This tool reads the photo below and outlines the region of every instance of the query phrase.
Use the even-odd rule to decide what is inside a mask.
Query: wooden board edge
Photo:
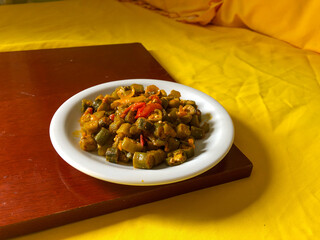
[[[126,209],[153,202],[188,193],[210,187],[238,180],[243,178],[250,177],[253,166],[250,161],[247,165],[239,169],[235,169],[229,176],[222,176],[222,174],[207,175],[203,177],[194,179],[190,182],[187,186],[184,182],[175,183],[161,186],[157,189],[153,188],[149,191],[128,196],[123,199],[107,201],[102,202],[88,206],[83,207],[57,213],[50,215],[30,220],[9,225],[0,228],[0,239],[10,238],[42,231],[47,229],[61,226],[83,220]]]

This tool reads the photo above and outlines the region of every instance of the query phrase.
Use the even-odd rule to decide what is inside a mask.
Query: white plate
[[[199,91],[184,85],[161,80],[141,79],[131,79],[111,82],[95,86],[87,89],[75,95],[62,104],[53,116],[50,126],[50,136],[52,144],[59,155],[69,164],[80,171],[93,177],[110,182],[129,185],[156,185],[172,183],[188,179],[198,175],[214,167],[228,152],[233,142],[234,134],[234,130],[232,121],[226,110],[215,100],[209,96]],[[79,137],[74,136],[74,132],[80,129],[79,122],[81,114],[81,100],[84,98],[93,100],[98,95],[110,94],[117,86],[127,86],[134,83],[146,86],[154,84],[168,93],[173,89],[180,91],[181,95],[181,99],[190,100],[195,100],[203,115],[211,114],[212,118],[208,121],[211,129],[204,139],[196,141],[196,147],[195,156],[183,164],[172,167],[167,166],[163,164],[151,170],[140,169],[136,169],[131,166],[112,163],[106,161],[104,157],[88,152],[82,151],[79,146]]]

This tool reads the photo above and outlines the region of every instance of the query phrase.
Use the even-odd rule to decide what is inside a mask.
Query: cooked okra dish
[[[132,164],[134,168],[150,169],[164,162],[169,166],[173,166],[181,164],[185,162],[190,158],[194,156],[195,148],[195,140],[204,138],[205,134],[209,131],[209,127],[208,123],[201,123],[201,112],[198,108],[195,101],[189,100],[182,100],[180,92],[173,90],[168,94],[163,90],[154,85],[145,86],[137,84],[133,84],[130,86],[118,87],[110,94],[97,96],[94,100],[83,99],[81,106],[82,115],[80,119],[81,132],[80,147],[82,150],[92,152],[97,151],[98,155],[105,156],[107,162]]]

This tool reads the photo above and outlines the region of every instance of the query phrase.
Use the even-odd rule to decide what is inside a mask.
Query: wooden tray
[[[181,182],[162,186],[142,187],[119,185],[102,181],[88,176],[76,170],[63,161],[53,148],[49,138],[49,124],[54,113],[61,104],[70,97],[80,91],[94,85],[106,82],[131,78],[147,78],[174,81],[145,48],[139,43],[126,44],[27,51],[0,53],[0,117],[0,238],[12,237],[45,229],[135,206],[250,176],[252,168],[251,162],[234,146],[228,154],[216,167],[197,177]]]

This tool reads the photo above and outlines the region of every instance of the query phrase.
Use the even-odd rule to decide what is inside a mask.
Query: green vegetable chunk
[[[99,119],[98,123],[99,127],[108,127],[108,126],[111,122],[111,120],[110,119],[106,117],[103,117]]]
[[[204,133],[208,133],[210,129],[210,127],[208,123],[206,121],[201,128],[203,129]]]
[[[203,138],[204,134],[204,133],[203,129],[193,126],[191,126],[191,134],[195,139],[199,139]]]
[[[151,122],[156,122],[161,121],[163,117],[162,110],[159,109],[155,109],[153,113],[148,117],[148,120],[153,121]]]
[[[181,139],[188,138],[186,137],[190,136],[191,133],[190,128],[188,125],[181,123],[176,127],[177,136],[176,137]]]
[[[175,98],[180,98],[181,96],[180,92],[175,90],[171,90],[170,94],[167,96],[177,97]]]
[[[166,91],[161,89],[160,92],[160,96],[163,97],[167,96],[167,95]]]
[[[92,101],[85,99],[83,99],[81,103],[81,112],[84,113],[88,107],[92,106]]]
[[[191,115],[197,114],[196,113],[196,108],[192,105],[188,104],[184,106],[183,109],[185,112],[190,114]]]
[[[141,128],[140,130],[137,126],[133,125],[132,125],[129,131],[131,135],[137,136],[138,135],[141,133]]]
[[[164,97],[162,97],[161,100],[163,108],[166,109],[168,106],[169,102],[168,98]]]
[[[94,113],[93,114],[97,119],[101,119],[103,116],[104,118],[105,112],[106,111],[97,111]]]
[[[95,151],[97,148],[97,144],[95,140],[92,136],[84,136],[86,137],[82,137],[80,141],[80,148],[85,151]]]
[[[131,124],[129,123],[123,123],[116,132],[117,134],[121,134],[125,136],[129,136],[131,135],[130,132]]]
[[[100,99],[96,99],[95,101],[94,99],[92,106],[95,110],[96,112],[97,110],[101,104],[102,102],[102,100]]]
[[[191,119],[190,123],[192,126],[199,127],[200,125],[200,123],[198,115],[192,115],[192,119]]]
[[[154,124],[155,128],[154,133],[155,137],[162,139],[165,139],[166,137],[166,135],[164,133],[163,123],[156,123]]]
[[[171,100],[170,100],[168,104],[169,107],[174,108],[178,108],[180,104],[180,102],[179,98],[175,98]]]
[[[167,142],[165,149],[166,152],[170,152],[175,150],[179,148],[180,142],[180,141],[175,138],[170,137]]]
[[[151,121],[150,121],[145,118],[141,117],[137,119],[136,124],[139,129],[146,131],[152,131],[154,126]]]
[[[83,124],[83,128],[82,129],[87,132],[88,135],[98,132],[99,128],[99,124],[98,120],[94,119],[96,120],[93,120],[86,122]]]
[[[119,159],[119,150],[117,148],[111,147],[112,148],[108,148],[106,152],[106,159],[108,162],[117,163]]]
[[[130,161],[131,160],[127,157],[127,153],[126,155],[125,153],[120,151],[119,154],[119,160],[118,158],[119,162],[125,162],[126,163]]]
[[[166,157],[166,153],[163,150],[159,149],[157,150],[148,151],[148,154],[152,155],[154,158],[154,166],[156,166],[162,163],[162,161],[163,163]]]
[[[125,122],[132,123],[136,122],[135,121],[135,111],[129,111],[125,117]]]
[[[133,156],[133,167],[136,168],[147,169],[151,169],[154,165],[154,158],[151,156],[146,152],[135,152]]]
[[[194,156],[195,152],[194,153],[194,148],[192,146],[182,145],[181,148],[186,154],[187,158],[190,158]]]
[[[173,127],[171,126],[167,123],[165,123],[163,127],[164,135],[168,137],[176,137],[177,134]]]
[[[132,83],[131,88],[134,89],[136,94],[139,94],[144,92],[144,86],[140,84],[133,84]]]
[[[167,110],[167,114],[169,121],[174,122],[176,122],[178,117],[177,115],[178,109],[176,108],[171,108]]]
[[[166,143],[167,142],[161,139],[150,136],[149,138],[154,146],[161,147],[161,146],[165,146]]]
[[[102,127],[100,131],[99,131],[95,137],[95,141],[101,146],[105,145],[109,140],[111,137],[112,139],[112,135],[106,128]]]
[[[181,122],[187,124],[192,120],[192,115],[191,114],[187,114],[181,117],[180,118]]]
[[[114,133],[118,130],[122,123],[124,123],[124,120],[122,118],[118,117],[116,118],[115,118],[114,122],[112,122],[109,126],[109,130],[110,132]]]
[[[195,101],[191,100],[181,100],[181,103],[184,105],[191,105],[195,107],[196,107],[196,105]]]
[[[143,150],[143,146],[139,143],[132,139],[127,137],[125,137],[122,142],[121,144],[121,148],[126,151],[131,153],[140,152]]]
[[[135,152],[133,156],[133,165],[135,168],[150,169],[158,165],[164,161],[166,157],[166,153],[163,150],[159,149],[157,150],[153,150],[146,152]]]
[[[98,147],[98,155],[101,156],[105,156],[107,149],[110,147],[107,143],[106,145]]]
[[[174,166],[179,165],[183,163],[187,160],[187,156],[185,151],[181,149],[179,149],[171,153],[169,153],[167,158],[166,159],[166,163],[170,166]]]

